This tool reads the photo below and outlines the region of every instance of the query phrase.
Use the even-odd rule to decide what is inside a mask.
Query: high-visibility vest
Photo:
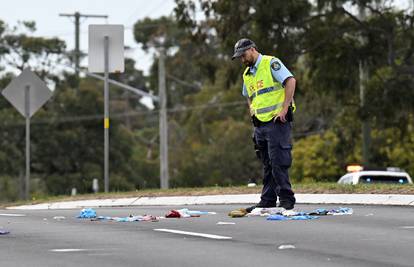
[[[243,74],[243,80],[249,96],[251,103],[250,107],[257,119],[263,122],[269,121],[277,115],[283,108],[283,103],[285,99],[285,91],[283,86],[279,81],[274,81],[270,67],[271,60],[275,57],[263,55],[257,69],[255,76],[249,72],[249,67],[247,67]],[[293,102],[294,110],[295,106]]]

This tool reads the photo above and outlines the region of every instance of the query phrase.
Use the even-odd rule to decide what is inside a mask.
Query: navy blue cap
[[[256,44],[251,40],[246,38],[241,38],[243,39],[238,40],[235,45],[234,48],[234,53],[232,57],[232,60],[241,56],[244,52],[252,47],[257,48]]]

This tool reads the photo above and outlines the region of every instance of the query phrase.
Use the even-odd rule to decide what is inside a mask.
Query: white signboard
[[[101,24],[99,25],[89,25],[89,37],[88,60],[88,68],[89,72],[100,73],[105,73],[105,56],[104,43],[105,37],[108,37],[108,72],[115,73],[124,72],[124,25],[117,25]]]

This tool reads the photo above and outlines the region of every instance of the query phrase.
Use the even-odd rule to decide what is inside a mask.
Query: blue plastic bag
[[[78,218],[96,218],[97,214],[96,216],[96,211],[94,209],[90,208],[85,208],[83,209],[82,209],[80,213],[77,217]]]
[[[267,220],[287,220],[291,219],[287,217],[282,215],[274,214],[276,215],[271,215],[267,217]]]
[[[318,216],[306,215],[302,215],[298,216],[292,216],[291,219],[294,220],[310,220],[319,218]]]

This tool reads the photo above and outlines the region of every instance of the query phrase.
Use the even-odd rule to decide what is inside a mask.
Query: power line
[[[164,5],[164,0],[161,0],[156,6],[151,9],[144,15],[141,17],[145,17],[144,18],[151,14],[154,10],[159,8],[163,3]],[[137,12],[142,10],[142,6],[139,6],[127,19],[125,23],[126,24],[134,17]]]
[[[96,120],[100,120],[104,118],[104,115],[98,114],[89,115],[71,116],[49,119],[33,119],[31,124],[47,124],[56,123],[79,122]],[[235,102],[219,103],[214,103],[182,107],[166,109],[168,113],[176,113],[189,111],[201,109],[218,108],[224,108],[242,105],[246,105],[246,101],[233,101]],[[159,113],[159,109],[156,109],[148,111],[137,111],[118,113],[114,113],[110,116],[113,118],[119,118],[140,116],[149,115],[156,115]],[[7,126],[17,126],[24,125],[24,123],[16,123],[8,124],[7,122]]]
[[[78,12],[73,13],[75,14],[59,14],[59,16],[64,17],[73,17],[75,18],[74,22],[75,28],[75,48],[73,56],[74,56],[74,59],[76,70],[76,77],[79,77],[79,73],[77,70],[79,68],[80,64],[80,18],[103,18],[107,19],[109,15],[100,15],[86,14],[82,14]]]

